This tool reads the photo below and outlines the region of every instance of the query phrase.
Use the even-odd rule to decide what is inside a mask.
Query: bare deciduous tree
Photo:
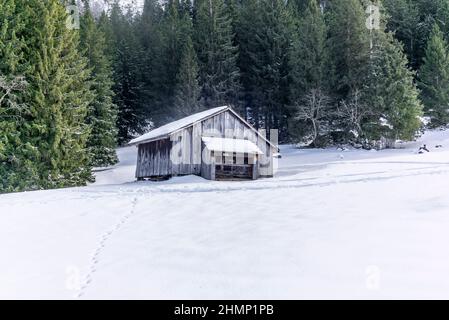
[[[295,119],[304,121],[310,123],[312,128],[311,144],[315,144],[316,141],[320,133],[320,130],[323,122],[329,114],[330,106],[330,100],[328,96],[320,89],[311,89],[301,102],[296,104],[296,110]]]
[[[361,94],[360,90],[356,89],[353,93],[348,101],[345,100],[340,103],[337,109],[337,114],[346,124],[352,134],[357,138],[363,136],[363,132],[362,123],[365,118],[373,114],[361,100]]]

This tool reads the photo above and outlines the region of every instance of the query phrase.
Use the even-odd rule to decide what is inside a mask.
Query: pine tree
[[[424,63],[421,67],[419,74],[419,86],[421,90],[421,96],[425,109],[425,113],[431,118],[431,126],[439,126],[449,124],[449,57],[448,46],[438,25],[435,25],[427,45],[426,54],[424,58]]]
[[[420,47],[420,34],[419,30],[420,22],[420,12],[416,1],[404,0],[384,0],[384,4],[390,17],[387,26],[389,30],[395,33],[395,38],[402,42],[404,46],[404,49],[408,57],[411,67],[416,68],[421,64]]]
[[[298,117],[298,108],[302,110],[306,100],[306,105],[310,105],[310,97],[325,96],[328,88],[325,75],[325,68],[327,61],[327,55],[325,43],[326,37],[326,28],[324,16],[318,6],[316,0],[309,0],[307,7],[303,8],[300,14],[294,13],[296,20],[295,30],[289,54],[289,63],[290,97],[289,104],[293,107],[291,113],[294,115],[290,118],[289,125],[289,131],[295,141],[299,141],[306,140],[315,144],[321,129],[316,127],[323,122],[323,115],[320,115],[320,122],[309,121],[313,118]],[[310,132],[312,132],[313,139],[309,139]],[[326,110],[326,107],[319,110]]]
[[[321,12],[315,0],[309,0],[309,5],[300,16],[296,18],[297,21],[291,47],[289,54],[289,73],[291,86],[290,101],[293,103],[299,100],[306,94],[308,94],[310,89],[326,88],[325,69],[328,56],[325,43],[327,32],[323,14]]]
[[[156,126],[166,123],[166,117],[170,109],[166,104],[166,88],[165,81],[166,77],[164,59],[164,42],[162,32],[162,24],[164,12],[158,0],[145,0],[142,14],[136,18],[135,25],[136,34],[141,48],[140,78],[142,83],[142,87],[139,94],[143,105],[146,106],[145,116],[151,119],[152,124]]]
[[[169,0],[166,5],[165,14],[162,23],[162,40],[161,67],[159,79],[163,85],[163,91],[160,92],[164,108],[161,116],[164,122],[172,120],[185,113],[177,108],[181,106],[178,104],[175,106],[175,94],[179,81],[178,76],[182,61],[185,48],[187,45],[187,41],[191,41],[192,31],[192,23],[190,13],[185,10],[185,6],[178,0]]]
[[[237,108],[239,102],[239,93],[240,89],[239,76],[239,70],[237,66],[238,49],[234,44],[234,37],[231,17],[229,15],[223,0],[198,0],[194,2],[194,23],[195,37],[194,41],[199,63],[199,80],[201,88],[201,95],[204,100],[206,109],[223,105],[232,105]]]
[[[40,180],[40,187],[47,188],[83,185],[92,178],[88,155],[86,151],[86,143],[89,136],[89,128],[85,123],[88,107],[92,99],[88,81],[89,75],[86,59],[80,55],[79,46],[78,32],[66,27],[67,14],[64,6],[57,0],[49,0],[44,2],[40,0],[27,0],[24,8],[29,15],[23,36],[28,40],[24,59],[29,63],[30,67],[25,75],[29,85],[26,102],[30,109],[30,114],[26,120],[25,129],[22,135],[39,153],[37,164]]]
[[[200,102],[200,89],[198,81],[198,67],[196,54],[190,36],[187,40],[182,52],[182,57],[178,74],[176,78],[177,84],[175,89],[174,106],[176,118],[181,118],[200,111],[204,108],[201,100]]]
[[[370,52],[366,83],[359,103],[365,107],[360,111],[364,115],[361,131],[358,135],[367,143],[384,138],[394,142],[397,139],[412,140],[420,128],[421,123],[419,118],[422,112],[422,106],[418,97],[419,93],[414,82],[414,73],[408,69],[408,61],[401,44],[395,39],[391,33],[385,31],[384,25],[378,30],[373,30],[371,37],[372,48]]]
[[[434,24],[438,24],[444,35],[449,33],[449,26],[447,22],[449,19],[449,2],[446,0],[384,0],[383,2],[387,10],[390,17],[388,25],[389,30],[395,32],[395,37],[404,44],[405,51],[410,61],[411,68],[418,71],[422,64],[425,53],[427,40],[429,39],[433,29]]]
[[[414,82],[414,73],[408,69],[408,61],[403,51],[402,45],[395,40],[391,34],[386,34],[386,38],[384,48],[384,55],[380,61],[380,65],[384,72],[379,74],[379,81],[382,85],[382,90],[379,95],[383,98],[383,106],[384,104],[383,114],[387,125],[380,123],[386,132],[385,136],[392,139],[412,140],[415,136],[421,125],[419,118],[422,114],[422,106],[418,97],[419,93]]]
[[[233,45],[237,46],[237,39],[236,35],[238,31],[238,26],[239,18],[241,7],[241,1],[237,0],[224,0],[226,11],[227,16],[231,19],[232,25],[232,31],[234,35],[233,40]]]
[[[26,137],[26,118],[29,114],[28,106],[24,102],[28,85],[25,76],[30,65],[23,56],[26,45],[23,35],[26,30],[25,22],[28,18],[29,13],[25,7],[25,2],[20,0],[5,0],[0,2],[0,178],[0,192],[20,191],[26,189],[36,189],[39,185],[39,175],[36,164],[39,155],[37,150]]]
[[[272,129],[280,129],[280,138],[284,138],[287,114],[286,106],[288,102],[289,93],[288,76],[288,52],[290,44],[291,24],[291,17],[283,0],[262,0],[260,1],[248,1],[243,4],[239,28],[240,64],[242,72],[242,82],[244,86],[246,105],[249,110],[251,120],[257,128]]]
[[[327,45],[329,49],[330,63],[329,69],[332,73],[332,86],[335,90],[336,95],[339,100],[347,98],[351,93],[362,86],[366,74],[366,70],[369,54],[369,34],[365,24],[366,19],[364,10],[361,4],[360,0],[340,0],[330,4],[328,23],[328,38]]]
[[[241,6],[238,23],[236,29],[236,40],[239,51],[238,62],[238,66],[240,70],[240,79],[242,86],[242,107],[244,116],[248,119],[248,111],[251,111],[251,119],[250,119],[257,128],[261,125],[260,120],[258,103],[259,99],[259,94],[256,90],[256,78],[253,74],[252,66],[253,58],[252,52],[255,50],[252,46],[255,34],[261,24],[259,12],[258,0],[246,0]]]
[[[91,84],[91,88],[95,95],[93,102],[89,107],[87,122],[91,128],[91,132],[87,144],[92,166],[101,167],[116,164],[118,160],[115,150],[117,131],[116,127],[117,115],[117,107],[112,103],[113,93],[111,88],[113,83],[111,79],[112,75],[110,63],[106,54],[105,41],[105,36],[98,28],[90,10],[89,1],[84,1],[84,14],[81,20],[81,47],[88,59],[88,66],[92,71],[90,79]]]
[[[287,1],[289,6],[295,15],[301,16],[305,16],[305,12],[309,7],[311,3],[312,1],[313,3],[318,5],[318,0],[289,0]]]
[[[143,99],[145,90],[142,70],[146,61],[143,58],[142,48],[136,33],[133,22],[132,13],[124,14],[119,4],[116,0],[112,7],[110,15],[110,31],[106,32],[113,38],[110,42],[112,46],[113,76],[114,83],[113,87],[114,95],[114,102],[118,107],[118,118],[117,123],[119,144],[124,144],[137,135],[145,132],[150,121],[150,117],[148,106]]]

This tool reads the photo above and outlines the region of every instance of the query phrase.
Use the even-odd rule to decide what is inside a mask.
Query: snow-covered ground
[[[60,299],[125,298],[221,299],[378,298],[449,298],[449,132],[432,131],[415,143],[409,143],[399,150],[374,151],[300,150],[287,146],[282,147],[283,158],[279,162],[279,170],[276,178],[242,182],[210,182],[197,177],[182,177],[163,182],[134,182],[135,147],[119,149],[121,164],[111,169],[98,172],[96,184],[82,188],[0,195],[0,298],[56,298]],[[427,143],[431,153],[417,155],[416,151],[421,143]],[[435,149],[441,143],[445,148]]]

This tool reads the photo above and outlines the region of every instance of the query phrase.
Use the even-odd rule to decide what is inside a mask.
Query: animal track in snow
[[[80,289],[77,295],[77,298],[81,298],[85,293],[88,288],[88,286],[92,283],[94,274],[97,272],[97,266],[102,252],[106,245],[106,243],[112,235],[122,227],[134,213],[137,202],[137,197],[135,197],[132,202],[132,206],[130,211],[123,216],[121,218],[118,223],[114,226],[108,231],[103,234],[100,241],[97,246],[91,259],[89,268],[87,273],[84,279],[84,283],[82,284]]]

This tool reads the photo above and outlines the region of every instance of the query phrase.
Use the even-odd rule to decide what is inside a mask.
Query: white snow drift
[[[283,147],[279,170],[276,178],[242,182],[214,182],[195,177],[176,178],[165,182],[134,182],[135,147],[119,149],[120,165],[98,173],[96,184],[82,188],[0,195],[0,298],[45,298],[72,299],[112,298],[197,299],[230,298],[248,299],[349,298],[449,298],[449,231],[449,132],[434,131],[425,135],[419,142],[404,145],[404,149],[380,151],[299,150],[288,146]],[[419,155],[415,152],[421,143],[426,143],[431,152]]]

